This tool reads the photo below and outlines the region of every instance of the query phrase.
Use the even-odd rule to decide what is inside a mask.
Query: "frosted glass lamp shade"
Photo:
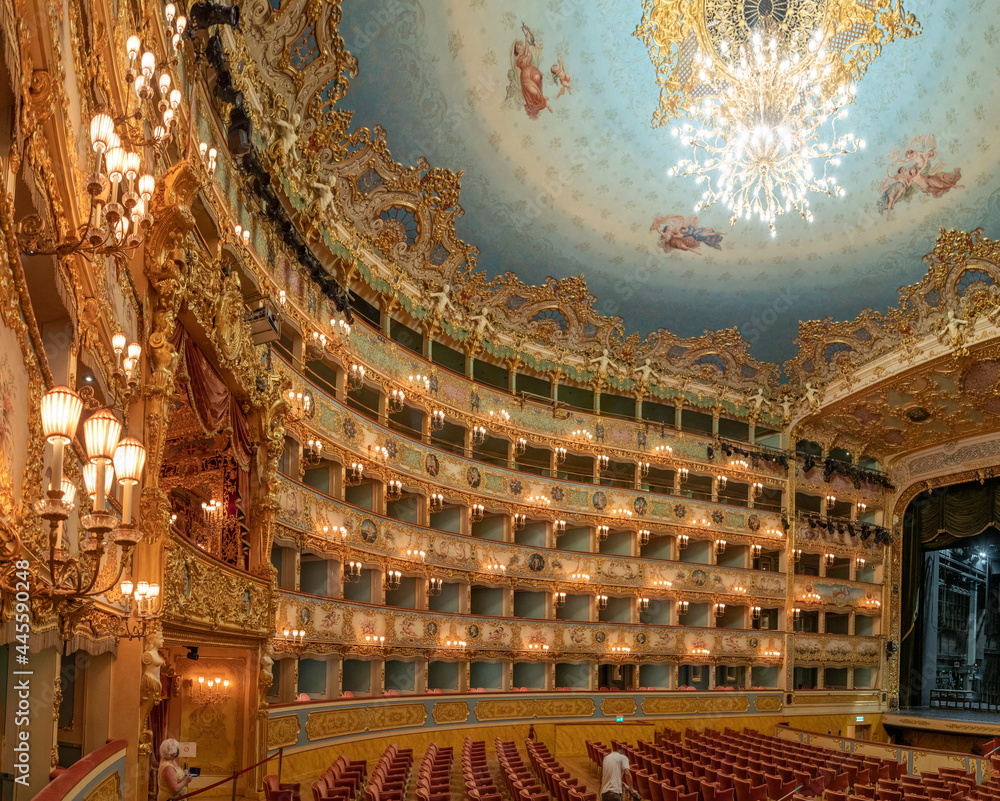
[[[40,408],[42,420],[43,432],[50,443],[59,442],[66,444],[70,442],[75,432],[82,412],[83,404],[82,399],[72,390],[65,386],[58,386],[43,395]]]
[[[113,456],[114,469],[118,476],[119,482],[123,484],[135,484],[140,481],[146,457],[146,452],[142,443],[131,437],[126,437],[118,443]]]
[[[107,464],[111,462],[121,434],[121,424],[111,411],[103,408],[84,421],[84,433],[86,448],[91,461],[101,461]]]

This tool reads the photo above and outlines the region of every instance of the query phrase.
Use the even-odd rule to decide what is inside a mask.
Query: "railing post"
[[[280,784],[282,771],[283,746],[279,748],[279,752],[278,756],[279,760],[278,769],[278,780]]]
[[[231,797],[232,801],[236,801],[236,784],[239,773],[234,769],[232,779],[232,793]]]

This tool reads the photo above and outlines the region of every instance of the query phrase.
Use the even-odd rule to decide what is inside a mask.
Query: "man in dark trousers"
[[[622,746],[618,745],[616,749],[607,755],[602,762],[602,781],[600,795],[601,801],[622,801],[623,791],[626,787],[632,796],[631,788],[626,786],[623,780],[627,779],[629,784],[631,784],[630,764]]]

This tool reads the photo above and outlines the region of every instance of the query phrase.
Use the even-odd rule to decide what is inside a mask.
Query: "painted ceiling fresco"
[[[877,310],[896,305],[898,287],[919,281],[940,226],[968,230],[982,226],[987,236],[1000,236],[1000,193],[998,189],[1000,57],[1000,4],[989,0],[915,0],[907,5],[923,27],[919,36],[887,44],[861,81],[846,126],[868,146],[845,160],[836,173],[847,197],[815,199],[813,224],[791,215],[781,216],[776,239],[755,219],[730,227],[725,209],[692,210],[702,191],[691,178],[669,176],[667,170],[686,154],[666,127],[651,127],[660,92],[647,48],[633,33],[644,14],[640,0],[379,0],[345,0],[340,30],[361,71],[340,106],[354,111],[356,127],[384,126],[395,159],[411,165],[422,155],[433,165],[463,171],[459,236],[480,248],[479,267],[492,276],[512,270],[527,284],[583,274],[602,314],[622,316],[627,330],[646,334],[662,326],[683,337],[737,325],[757,358],[777,362],[792,357],[799,319],[851,319],[867,306]]]

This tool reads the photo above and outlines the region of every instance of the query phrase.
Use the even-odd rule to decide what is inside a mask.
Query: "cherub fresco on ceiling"
[[[937,158],[936,137],[929,133],[913,137],[903,151],[896,150],[888,155],[890,162],[887,169],[887,175],[878,185],[880,196],[876,205],[880,214],[884,214],[887,220],[891,220],[892,211],[900,201],[908,200],[918,191],[938,199],[951,190],[964,187],[959,183],[962,177],[960,168],[950,171],[945,171],[942,163],[933,161]]]
[[[522,100],[524,109],[530,119],[537,119],[540,111],[547,109],[552,112],[543,90],[543,74],[536,64],[541,62],[542,42],[536,38],[531,29],[522,22],[523,39],[517,39],[512,43],[510,51],[510,68],[507,73],[509,82],[504,103],[517,106]],[[553,67],[552,71],[558,82],[560,78]],[[570,76],[565,77],[567,88]]]
[[[721,250],[722,238],[725,234],[715,231],[709,227],[699,227],[697,216],[684,217],[674,214],[654,218],[650,231],[657,231],[659,235],[658,246],[667,253],[677,250],[700,254],[700,248],[702,244],[717,250]]]

